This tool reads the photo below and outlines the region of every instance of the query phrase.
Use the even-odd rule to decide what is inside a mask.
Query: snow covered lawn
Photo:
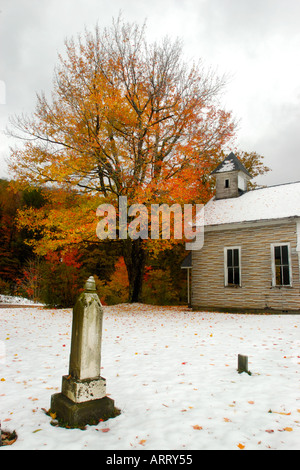
[[[121,412],[120,416],[94,426],[87,426],[86,430],[58,428],[50,425],[51,418],[42,410],[49,410],[51,395],[60,391],[62,375],[68,373],[72,316],[71,310],[48,310],[40,308],[6,308],[0,310],[0,416],[3,430],[17,431],[18,439],[12,446],[1,447],[1,450],[40,449],[169,450],[223,449],[228,450],[274,449],[283,450],[300,448],[300,315],[245,315],[192,312],[184,308],[156,307],[138,304],[104,307],[102,358],[102,376],[107,379],[107,391]],[[249,369],[253,375],[237,372],[237,354],[246,354],[249,358]]]
[[[24,305],[43,305],[30,300],[23,297],[13,296],[9,296],[0,294],[0,304],[5,304]]]

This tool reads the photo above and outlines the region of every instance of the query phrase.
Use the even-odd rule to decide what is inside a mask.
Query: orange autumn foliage
[[[92,33],[87,32],[84,38],[66,41],[65,55],[60,55],[55,77],[52,101],[47,100],[44,94],[38,96],[36,111],[32,117],[19,117],[12,119],[12,132],[24,137],[31,136],[21,149],[14,149],[11,159],[11,169],[18,180],[24,183],[45,184],[49,183],[61,186],[76,187],[84,191],[118,196],[126,194],[130,201],[144,202],[162,197],[188,202],[199,199],[199,188],[216,155],[232,140],[235,132],[235,122],[230,114],[219,105],[218,98],[225,85],[225,79],[199,65],[187,66],[183,59],[182,47],[178,41],[172,43],[166,38],[159,44],[146,44],[145,29],[133,24],[125,24],[120,19],[101,34],[98,28]]]
[[[11,118],[11,134],[25,139],[23,147],[12,150],[10,169],[19,185],[50,186],[58,191],[52,193],[48,204],[41,209],[29,209],[20,213],[20,225],[30,227],[37,235],[33,242],[37,251],[42,254],[67,246],[96,240],[96,207],[104,201],[116,205],[120,196],[127,196],[129,204],[175,203],[184,204],[205,203],[211,197],[213,188],[208,176],[227,148],[232,148],[236,131],[236,123],[231,114],[220,105],[219,98],[227,82],[201,63],[190,65],[184,60],[182,43],[165,38],[159,43],[147,44],[145,27],[126,23],[120,18],[102,32],[97,28],[76,39],[66,40],[64,54],[60,54],[50,100],[43,94],[38,94],[35,112],[32,116],[22,116]],[[145,243],[125,240],[123,254],[129,276],[130,298],[139,298],[143,273]],[[78,204],[66,205],[60,201],[68,192],[78,199]],[[161,250],[166,244],[155,243],[155,250]]]

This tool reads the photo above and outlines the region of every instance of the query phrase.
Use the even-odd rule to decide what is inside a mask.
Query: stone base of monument
[[[92,425],[97,424],[101,420],[106,420],[117,416],[121,412],[115,407],[114,400],[106,396],[100,399],[95,399],[79,403],[74,402],[68,398],[62,393],[59,393],[52,395],[50,412],[56,414],[58,421],[64,425],[71,427],[83,427],[87,425]]]
[[[76,403],[79,403],[91,400],[100,399],[106,396],[106,381],[103,377],[99,377],[84,379],[83,380],[75,379],[70,376],[62,376],[62,388],[61,390],[64,395],[72,401]]]

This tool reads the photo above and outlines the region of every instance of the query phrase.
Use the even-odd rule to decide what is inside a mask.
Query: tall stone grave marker
[[[73,309],[72,335],[69,368],[69,375],[62,376],[62,392],[51,396],[51,413],[56,413],[57,418],[72,427],[97,423],[101,419],[107,419],[118,414],[112,399],[106,396],[106,380],[100,376],[103,311],[101,303],[96,291],[95,280],[90,276],[85,285],[85,290],[79,297]]]

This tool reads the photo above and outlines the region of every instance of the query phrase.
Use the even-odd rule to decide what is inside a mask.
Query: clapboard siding
[[[192,305],[193,309],[250,310],[300,311],[300,294],[299,259],[296,249],[297,242],[296,223],[281,225],[254,226],[249,228],[221,231],[213,231],[205,233],[203,250],[192,252]],[[292,287],[272,287],[272,270],[271,243],[290,243],[291,249],[292,279]],[[241,246],[241,287],[224,287],[224,247]]]

